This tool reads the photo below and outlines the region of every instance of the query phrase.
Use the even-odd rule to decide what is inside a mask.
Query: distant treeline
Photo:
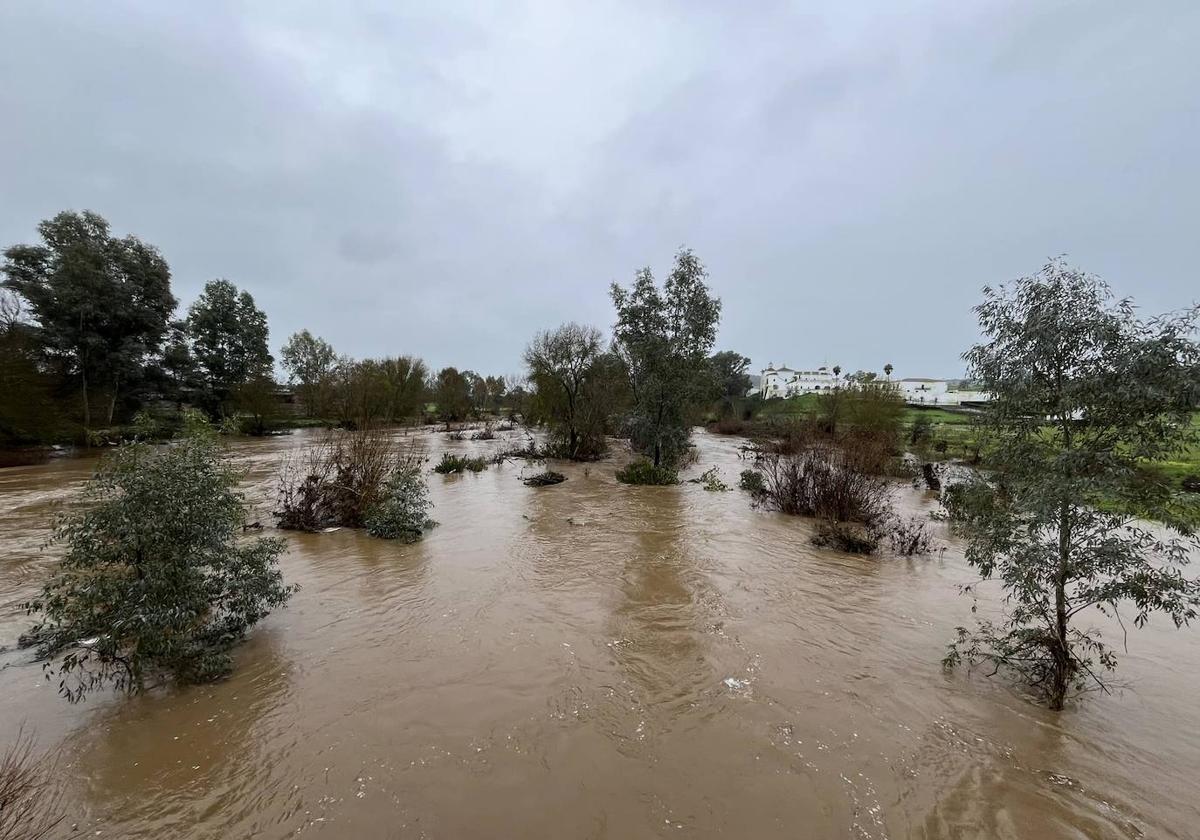
[[[115,237],[107,221],[96,213],[65,211],[38,225],[40,244],[17,244],[5,249],[0,288],[0,447],[61,443],[83,443],[120,436],[135,419],[169,426],[185,407],[200,408],[215,420],[250,433],[261,433],[300,416],[342,425],[360,425],[422,416],[432,400],[443,419],[461,420],[473,412],[500,410],[523,394],[501,378],[448,368],[431,377],[423,361],[409,356],[361,361],[337,355],[327,343],[305,331],[293,335],[283,348],[281,364],[297,388],[293,408],[286,407],[287,395],[276,380],[267,318],[250,293],[221,278],[208,282],[195,302],[182,313],[172,291],[170,266],[158,249],[135,236]]]
[[[525,353],[526,370],[507,378],[448,367],[432,372],[422,359],[408,355],[356,361],[305,329],[292,335],[282,347],[279,362],[291,389],[276,380],[267,318],[250,293],[223,279],[212,280],[184,312],[172,291],[170,265],[157,248],[132,235],[118,237],[97,213],[65,211],[37,225],[41,243],[12,245],[5,250],[0,287],[0,447],[109,441],[154,429],[168,437],[184,408],[198,408],[226,429],[258,435],[283,426],[316,423],[356,428],[417,420],[455,422],[492,415],[514,416],[549,428],[555,449],[565,457],[588,459],[602,455],[607,435],[625,435],[656,464],[673,464],[686,446],[690,426],[707,416],[731,414],[750,386],[749,359],[732,352],[712,354],[721,303],[709,294],[704,266],[689,250],[681,251],[665,284],[659,288],[647,268],[639,271],[631,288],[611,287],[616,316],[611,341],[595,328],[571,323],[535,336]]]

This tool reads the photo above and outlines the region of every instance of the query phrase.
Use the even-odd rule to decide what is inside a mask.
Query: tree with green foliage
[[[466,370],[462,373],[468,383],[471,413],[478,419],[486,411],[489,404],[489,392],[486,379],[473,370]]]
[[[691,250],[683,249],[676,254],[675,264],[662,289],[657,286],[649,268],[639,271],[630,290],[613,283],[610,293],[617,313],[613,345],[627,372],[633,406],[628,420],[633,449],[650,457],[654,467],[673,467],[685,450],[696,407],[704,400],[710,381],[709,355],[715,340],[722,305],[706,286],[707,270]]]
[[[55,439],[62,426],[59,407],[54,397],[55,380],[42,369],[34,327],[24,321],[20,299],[12,292],[0,288],[0,446],[17,446]]]
[[[42,245],[15,245],[4,251],[4,285],[24,299],[37,326],[36,337],[45,355],[64,379],[78,382],[84,432],[92,427],[94,401],[103,393],[105,422],[112,424],[119,398],[130,382],[140,380],[148,359],[158,352],[177,302],[170,290],[170,269],[158,250],[135,237],[113,238],[108,222],[96,213],[65,211],[38,225]]]
[[[384,484],[382,497],[368,512],[365,522],[368,532],[373,536],[410,543],[420,539],[437,524],[428,515],[433,506],[422,469],[425,458],[414,450],[401,457]]]
[[[751,363],[751,359],[733,351],[720,351],[709,359],[712,370],[713,385],[718,401],[718,416],[728,417],[733,415],[739,402],[744,398],[753,385],[748,370]]]
[[[326,417],[330,410],[332,381],[338,360],[333,347],[322,338],[314,336],[305,329],[292,335],[281,349],[281,366],[288,375],[288,381],[296,386],[297,394],[306,414],[310,417]]]
[[[189,309],[187,326],[193,352],[204,387],[203,401],[210,412],[223,414],[228,411],[231,392],[235,387],[256,377],[270,376],[274,360],[268,349],[268,327],[266,315],[258,308],[249,292],[239,290],[229,280],[217,279],[207,283],[202,293]]]
[[[501,413],[505,396],[507,392],[507,386],[504,377],[496,376],[488,376],[484,378],[487,392],[487,410],[494,414],[498,415]]]
[[[382,375],[387,385],[387,401],[386,418],[389,423],[405,420],[419,416],[426,396],[426,380],[428,372],[425,362],[419,358],[411,356],[399,356],[382,358],[378,363]]]
[[[231,391],[230,398],[232,407],[238,416],[238,423],[241,433],[257,436],[266,435],[279,420],[283,414],[279,394],[279,386],[273,377],[263,374],[259,374],[235,386]]]
[[[466,376],[453,367],[446,367],[438,372],[431,387],[433,399],[436,404],[439,418],[448,423],[465,419],[472,411],[472,399],[470,382]]]
[[[974,631],[960,627],[945,662],[983,663],[1020,674],[1055,710],[1062,708],[1071,690],[1102,686],[1117,660],[1095,629],[1080,624],[1092,609],[1139,627],[1161,612],[1177,626],[1189,623],[1200,606],[1200,584],[1182,574],[1190,551],[1199,545],[1192,525],[1199,510],[1145,463],[1165,459],[1196,442],[1190,423],[1196,405],[1200,350],[1194,340],[1198,310],[1142,320],[1129,300],[1115,301],[1104,282],[1055,260],[1033,276],[984,292],[984,302],[975,308],[984,340],[964,354],[972,375],[992,396],[982,422],[995,441],[990,476],[948,489],[946,502],[953,523],[967,539],[966,559],[986,579],[998,579],[1004,590],[1004,614],[1000,621],[982,621]]]
[[[24,640],[36,644],[48,670],[58,670],[60,692],[72,702],[107,684],[131,693],[142,691],[152,679],[169,678],[181,682],[205,682],[224,676],[232,666],[229,651],[255,623],[286,602],[294,589],[285,585],[275,563],[285,544],[277,538],[241,539],[247,504],[236,489],[240,476],[222,456],[207,424],[192,422],[190,434],[170,446],[158,447],[143,443],[126,443],[107,457],[83,491],[82,504],[57,524],[53,542],[65,546],[65,554],[39,596],[25,606],[42,617]]]
[[[163,396],[175,403],[181,411],[184,404],[193,402],[202,389],[200,374],[187,332],[187,321],[178,320],[171,322],[160,358],[157,364],[162,383]]]

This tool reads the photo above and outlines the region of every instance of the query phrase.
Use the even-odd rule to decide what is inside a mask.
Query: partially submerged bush
[[[724,417],[712,423],[708,428],[714,433],[724,435],[736,435],[741,434],[747,429],[747,423],[742,419],[735,417]]]
[[[689,483],[702,484],[706,491],[715,492],[722,492],[731,489],[721,479],[718,467],[714,466],[703,473],[697,478],[689,479]]]
[[[941,490],[942,485],[938,469],[932,462],[923,462],[921,468],[922,476],[927,489],[937,492]]]
[[[840,450],[829,448],[811,448],[794,455],[766,455],[759,461],[764,487],[760,500],[767,508],[794,515],[811,516],[843,522],[855,521],[869,524],[884,516],[888,509],[886,485],[882,480],[859,471]]]
[[[0,757],[0,840],[40,840],[47,837],[63,820],[61,801],[62,788],[54,761],[49,756],[36,752],[32,736],[19,729],[15,741]]]
[[[477,441],[490,440],[495,439],[495,434],[491,423],[486,423],[482,429],[473,433],[470,438]]]
[[[822,520],[818,524],[812,539],[814,545],[855,554],[873,554],[877,549],[880,542],[878,531],[858,523],[841,522],[834,520]]]
[[[762,473],[756,470],[743,470],[740,475],[739,485],[741,489],[749,491],[753,495],[757,496],[765,493],[765,481]]]
[[[478,473],[488,468],[488,461],[481,457],[471,457],[447,453],[443,453],[442,459],[434,467],[434,471],[440,474],[448,474],[461,473],[468,471]]]
[[[820,521],[812,538],[813,544],[855,554],[874,554],[886,538],[893,553],[903,556],[930,553],[932,539],[923,520],[917,517],[902,519],[889,513],[870,523],[841,522],[828,519]]]
[[[314,531],[333,526],[362,527],[368,512],[383,499],[384,485],[399,463],[400,455],[397,444],[384,430],[374,428],[345,432],[331,432],[297,457],[286,460],[282,469],[277,512],[278,528],[295,530]]]
[[[534,475],[525,479],[523,483],[527,486],[547,486],[561,483],[566,480],[566,476],[561,473],[553,471],[548,471]]]
[[[396,467],[385,483],[381,499],[368,512],[365,522],[368,531],[372,536],[414,543],[437,524],[427,515],[433,504],[428,495],[428,489],[421,469],[424,459],[410,451]]]
[[[932,546],[932,538],[928,530],[926,521],[918,517],[903,519],[896,517],[889,517],[883,529],[888,536],[892,550],[897,554],[904,556],[929,553]]]
[[[42,617],[24,639],[60,674],[59,691],[73,702],[107,683],[131,693],[141,691],[148,680],[165,677],[182,682],[205,682],[221,677],[233,667],[228,653],[251,626],[288,600],[294,589],[285,585],[275,563],[285,544],[280,539],[239,540],[245,518],[245,502],[236,489],[240,476],[221,456],[210,433],[194,435],[164,448],[126,443],[105,459],[82,493],[84,504],[58,523],[53,539],[67,547],[63,558],[39,596],[24,606]]]
[[[677,484],[678,478],[675,470],[664,466],[655,466],[649,459],[636,459],[616,473],[617,480],[625,484],[638,485],[652,485],[661,486]]]

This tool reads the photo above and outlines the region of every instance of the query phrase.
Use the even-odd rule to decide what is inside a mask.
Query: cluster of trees
[[[410,356],[357,360],[338,354],[327,341],[303,329],[290,337],[281,352],[281,364],[295,390],[303,412],[309,417],[352,428],[368,428],[426,416],[428,407],[433,404],[435,416],[447,422],[455,422],[508,411],[517,412],[524,410],[525,393],[523,388],[498,376],[483,376],[472,371],[448,367],[432,373],[422,359]]]
[[[182,318],[175,318],[178,302],[171,290],[169,265],[157,249],[134,236],[114,237],[106,220],[94,213],[65,211],[38,225],[40,244],[11,246],[4,251],[0,333],[0,378],[0,443],[39,442],[65,435],[77,437],[124,420],[146,404],[161,400],[200,406],[214,416],[231,412],[237,399],[249,397],[255,383],[270,382],[273,360],[268,350],[267,320],[250,295],[226,280],[212,280]]]
[[[536,335],[524,355],[531,394],[528,402],[530,418],[549,427],[552,451],[561,456],[581,460],[595,459],[604,453],[608,434],[627,435],[635,452],[644,455],[650,465],[624,474],[639,481],[674,483],[678,464],[688,445],[689,432],[716,398],[740,396],[749,387],[748,360],[733,352],[711,355],[720,314],[720,302],[706,286],[707,271],[691,250],[677,252],[672,270],[660,287],[648,267],[639,271],[630,289],[614,283],[610,291],[616,318],[611,342],[606,347],[599,329],[572,323]]]
[[[88,442],[94,432],[125,424],[146,407],[202,408],[213,419],[237,418],[243,431],[262,433],[281,419],[282,402],[269,343],[268,319],[249,293],[222,278],[209,282],[195,302],[180,316],[167,261],[156,248],[134,236],[116,237],[105,219],[91,211],[65,211],[38,225],[40,244],[11,246],[4,251],[0,289],[0,446],[73,440]],[[305,330],[291,336],[282,349],[281,365],[294,385],[302,411],[311,418],[356,428],[395,422],[424,415],[429,402],[437,406],[437,416],[449,422],[526,407],[526,391],[517,383],[450,367],[432,374],[422,360],[408,356],[360,360],[338,355],[329,343]]]

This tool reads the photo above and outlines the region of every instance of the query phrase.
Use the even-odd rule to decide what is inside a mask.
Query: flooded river
[[[753,510],[742,492],[713,493],[698,485],[633,489],[614,482],[614,462],[559,467],[570,479],[560,486],[528,489],[518,479],[525,465],[513,462],[476,475],[429,477],[439,526],[419,545],[397,545],[347,530],[315,535],[288,534],[282,569],[302,589],[289,604],[254,629],[226,682],[126,699],[98,694],[75,707],[62,700],[14,640],[28,622],[18,605],[34,591],[53,559],[41,550],[53,506],[69,498],[93,465],[81,459],[0,470],[0,645],[0,744],[24,724],[65,756],[69,836],[136,838],[691,838],[1147,838],[1200,837],[1200,631],[1176,631],[1162,620],[1131,636],[1118,675],[1130,685],[1110,696],[1089,696],[1059,715],[1040,710],[1000,680],[941,671],[940,660],[956,625],[970,622],[970,603],[956,588],[973,579],[957,545],[938,527],[940,551],[928,558],[861,558],[813,548],[807,522]],[[279,458],[307,438],[301,435],[233,445],[248,474],[246,490],[266,522]],[[731,486],[742,468],[735,439],[698,434],[700,461],[685,477],[717,464]],[[434,460],[443,449],[490,451],[504,442],[456,442],[424,435]],[[919,491],[901,487],[898,503],[916,511],[934,506]]]

